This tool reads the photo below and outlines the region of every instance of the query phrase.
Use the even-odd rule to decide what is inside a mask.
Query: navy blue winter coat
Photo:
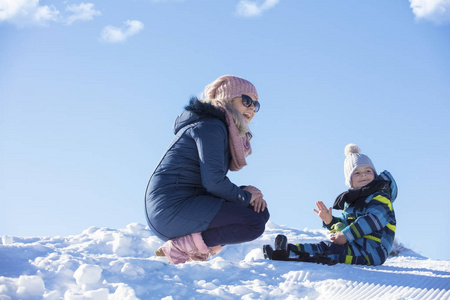
[[[201,102],[196,99],[192,98],[182,114],[177,117],[174,126],[175,135],[186,126],[188,128],[166,153],[150,179],[146,194],[146,206],[147,220],[150,227],[159,238],[166,240],[196,232],[206,231],[211,221],[219,210],[223,201],[227,201],[248,207],[252,195],[231,182],[226,175],[231,157],[228,142],[228,132],[225,114],[210,104]]]

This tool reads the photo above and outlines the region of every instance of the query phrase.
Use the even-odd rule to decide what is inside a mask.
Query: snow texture
[[[262,250],[262,244],[272,244],[276,234],[285,234],[290,242],[312,242],[328,239],[326,229],[308,229],[300,230],[274,224],[269,221],[264,234],[255,241],[238,245],[225,246],[221,253],[205,262],[190,262],[179,265],[170,265],[165,257],[156,257],[153,252],[163,243],[145,226],[138,223],[129,224],[126,229],[88,228],[79,235],[63,237],[22,237],[2,236],[0,248],[0,300],[13,299],[64,299],[68,300],[91,299],[109,300],[154,299],[361,299],[450,299],[450,261],[439,261],[427,259],[397,243],[391,257],[381,266],[360,266],[340,264],[332,266],[301,262],[287,262],[264,260]]]

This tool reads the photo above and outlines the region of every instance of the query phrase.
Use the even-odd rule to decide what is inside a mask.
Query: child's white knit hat
[[[351,178],[354,172],[358,167],[363,166],[367,166],[371,167],[376,177],[376,170],[372,162],[369,157],[361,153],[360,148],[355,144],[349,144],[344,148],[344,153],[346,157],[344,162],[344,166],[345,184],[350,188],[352,188],[351,182]]]

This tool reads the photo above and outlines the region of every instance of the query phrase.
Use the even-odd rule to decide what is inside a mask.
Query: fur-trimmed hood
[[[189,102],[189,104],[185,107],[185,111],[179,115],[175,121],[174,126],[174,132],[175,134],[182,128],[187,125],[198,121],[203,119],[210,118],[215,118],[221,120],[226,126],[227,124],[225,113],[216,107],[209,103],[202,102],[197,99],[199,98],[192,97]]]

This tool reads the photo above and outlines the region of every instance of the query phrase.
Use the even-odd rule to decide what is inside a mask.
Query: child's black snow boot
[[[273,249],[270,245],[266,244],[267,245],[263,245],[263,250],[264,258],[267,259],[271,260],[272,258]]]
[[[277,234],[274,245],[275,246],[275,250],[282,250],[287,251],[287,237],[284,235],[279,234],[278,236]]]
[[[287,237],[284,235],[277,235],[276,237],[274,247],[275,245],[275,249],[272,254],[272,259],[275,260],[288,260],[289,258],[289,253],[287,247]]]

